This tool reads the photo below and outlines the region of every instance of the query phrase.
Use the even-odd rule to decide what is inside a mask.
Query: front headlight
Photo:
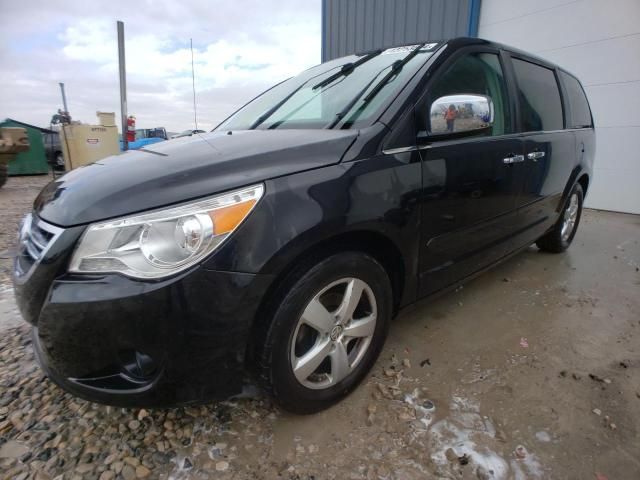
[[[116,272],[138,278],[158,278],[174,274],[193,265],[217,248],[240,224],[253,209],[264,193],[264,186],[260,184],[192,203],[90,225],[83,235],[73,255],[69,271],[81,273],[95,273]]]

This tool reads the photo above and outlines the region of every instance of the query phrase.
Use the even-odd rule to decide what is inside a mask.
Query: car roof
[[[454,50],[470,46],[487,46],[507,51],[518,57],[522,57],[552,68],[558,68],[568,73],[565,69],[553,63],[548,60],[523,50],[504,44],[480,38],[472,37],[458,37],[442,40],[423,40],[398,44],[392,44],[381,47],[382,50],[393,48],[419,44],[420,43],[435,43],[441,45],[445,44]],[[358,52],[355,55],[361,56],[374,51],[378,49],[374,49],[366,51]]]

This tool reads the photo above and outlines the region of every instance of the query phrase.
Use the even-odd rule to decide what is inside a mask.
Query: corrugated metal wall
[[[480,4],[480,0],[322,0],[322,57],[324,61],[350,54],[388,46],[431,40],[441,40],[459,36],[475,35]]]

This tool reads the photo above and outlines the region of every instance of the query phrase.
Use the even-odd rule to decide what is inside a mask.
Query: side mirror
[[[451,134],[463,134],[469,132],[476,132],[491,128],[494,121],[494,107],[491,98],[487,96],[474,94],[460,94],[440,97],[432,103],[430,110],[429,126],[428,136],[436,136]]]

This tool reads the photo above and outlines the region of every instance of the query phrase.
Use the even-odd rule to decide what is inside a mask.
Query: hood
[[[72,171],[46,186],[34,202],[34,211],[46,221],[64,227],[74,226],[126,215],[207,196],[281,176],[338,163],[357,135],[357,130],[252,130],[231,133],[214,132],[162,142],[107,158]]]

